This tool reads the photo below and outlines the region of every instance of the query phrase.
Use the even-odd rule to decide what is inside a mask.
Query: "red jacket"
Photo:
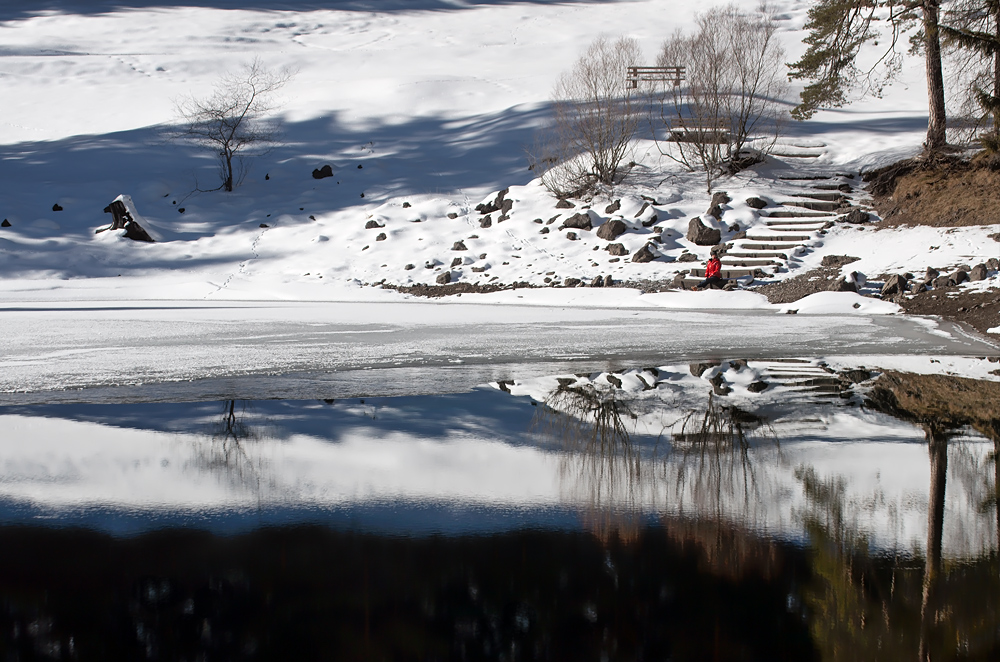
[[[717,256],[713,256],[707,263],[705,272],[706,278],[716,277],[719,276],[721,268],[721,263]]]

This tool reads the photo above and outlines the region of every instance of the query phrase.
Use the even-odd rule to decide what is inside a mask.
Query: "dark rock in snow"
[[[868,222],[871,218],[870,214],[859,209],[853,209],[852,211],[838,219],[843,222],[854,224],[859,224]]]
[[[480,220],[480,227],[485,229],[486,228],[490,228],[492,225],[492,216],[488,214],[481,219]]]
[[[541,234],[547,234],[551,231],[550,230],[548,227],[544,227],[539,230],[540,235]]]
[[[763,382],[758,380],[759,381],[754,382],[747,386],[747,390],[753,393],[759,393],[767,390],[768,384],[767,382]]]
[[[609,241],[612,241],[627,231],[628,227],[623,221],[615,219],[605,222],[599,227],[596,233],[599,238]]]
[[[910,283],[909,292],[913,294],[917,294],[923,292],[927,290],[926,284],[921,282],[914,281]]]
[[[451,267],[453,268],[461,265],[463,261],[461,257],[456,257],[452,259]]]
[[[625,248],[623,244],[619,243],[611,243],[606,248],[610,255],[615,256],[624,256],[629,254],[629,251]]]
[[[365,229],[372,229],[381,228],[385,226],[377,222],[377,221],[373,219],[368,221],[365,226]]]
[[[602,276],[596,276],[591,282],[590,287],[603,287],[604,281]]]
[[[716,362],[706,362],[690,364],[689,369],[692,376],[701,377],[704,372],[713,367],[720,365],[720,362],[714,361]]]
[[[654,213],[650,218],[646,220],[641,222],[642,227],[646,228],[650,227],[654,225],[658,222],[658,216]]]
[[[458,214],[454,212],[449,212],[446,216],[450,219],[456,219],[458,218]]]
[[[577,233],[573,232],[567,232],[565,237],[569,240],[574,241],[578,239]]]
[[[178,208],[178,212],[183,214],[187,210],[183,207],[179,207],[181,208]]]
[[[610,274],[604,277],[603,284],[604,287],[609,287],[613,286],[614,282]]]
[[[505,199],[500,206],[500,210],[504,216],[509,215],[509,214],[513,207],[514,201],[510,199]]]
[[[312,170],[312,177],[317,180],[333,176],[332,166],[328,165],[325,165],[320,168]]]
[[[468,250],[464,242],[460,240],[461,241],[457,241],[453,244],[452,251],[463,251]]]
[[[721,373],[715,375],[710,381],[712,384],[715,395],[724,396],[728,395],[731,391],[731,387],[725,383],[724,379]]]
[[[615,387],[620,389],[622,386],[622,380],[614,375],[608,374],[606,376],[606,380]]]
[[[947,287],[955,285],[954,281],[952,281],[949,276],[939,276],[933,279],[931,283],[934,289],[938,289]]]
[[[639,210],[634,216],[634,218],[638,218],[649,208],[650,204],[649,202],[644,201],[642,206]]]
[[[379,233],[376,238],[376,241],[383,241],[387,239],[387,235],[384,233]]]
[[[985,264],[978,264],[973,267],[969,273],[970,280],[975,281],[986,280],[988,271]]]
[[[114,230],[125,229],[125,237],[132,240],[150,243],[154,242],[153,238],[137,223],[123,200],[123,199],[131,203],[129,196],[122,195],[103,209],[104,213],[112,213],[113,223],[107,229]]]
[[[885,298],[906,292],[908,288],[908,282],[904,275],[894,274],[887,278],[881,290],[881,297]]]
[[[64,208],[57,203],[52,206],[52,211],[56,212],[58,211],[62,211],[63,209]]]
[[[570,209],[576,207],[573,203],[566,199],[560,199],[555,206],[558,209]]]
[[[717,229],[709,228],[704,225],[699,217],[695,217],[690,220],[686,238],[697,245],[702,246],[711,246],[719,244],[721,240],[721,232]]]
[[[621,206],[621,200],[619,199],[608,205],[605,209],[605,214],[612,214],[620,210]]]
[[[1000,270],[1000,261],[996,258],[991,258],[986,262],[986,266],[989,271],[996,271]]]
[[[451,275],[450,271],[446,271],[436,276],[436,282],[443,285],[451,282]]]
[[[727,204],[731,202],[731,198],[726,192],[722,191],[718,191],[714,193],[710,203],[710,207],[718,206]]]
[[[748,197],[745,202],[748,206],[754,209],[760,210],[767,206],[767,202],[761,198],[757,197]]]
[[[8,219],[5,218],[0,225],[0,227],[10,227],[12,226]]]
[[[699,261],[698,255],[691,253],[687,253],[683,253],[678,257],[676,261],[682,263],[691,262],[695,262]]]
[[[566,278],[563,283],[565,287],[578,287],[581,282],[581,280],[577,278]]]
[[[652,250],[652,244],[648,243],[633,255],[632,262],[637,263],[647,263],[655,260],[656,256]]]
[[[570,228],[588,230],[592,229],[592,223],[590,215],[586,213],[576,213],[563,221],[563,223],[560,229]]]
[[[931,283],[940,276],[940,272],[932,267],[928,267],[925,274],[924,281],[925,284]]]
[[[821,265],[823,267],[840,267],[854,262],[860,260],[860,258],[846,255],[827,255],[822,258]]]
[[[260,223],[262,224],[259,224],[259,228],[269,228],[269,225],[264,223]]]
[[[840,292],[858,292],[856,283],[848,281],[844,276],[840,277],[829,287],[829,291]]]
[[[706,211],[707,215],[711,216],[717,219],[721,219],[723,212],[721,206],[717,205],[713,205]]]
[[[404,267],[404,270],[411,270],[415,268],[415,265],[411,263],[410,264],[406,264]]]
[[[407,201],[404,201],[402,204],[402,208],[410,208],[412,204]]]

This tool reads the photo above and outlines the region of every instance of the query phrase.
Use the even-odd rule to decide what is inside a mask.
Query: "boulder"
[[[468,250],[466,246],[463,241],[459,240],[459,241],[454,242],[452,249],[454,251],[463,251]]]
[[[959,269],[949,276],[949,282],[955,285],[959,285],[969,280],[969,274],[965,270]]]
[[[492,226],[492,216],[488,214],[480,220],[479,224],[481,228],[488,228]]]
[[[989,271],[996,271],[1000,270],[1000,261],[996,258],[991,258],[986,262],[986,266]]]
[[[956,284],[950,280],[949,276],[939,276],[934,278],[932,282],[934,289],[937,289],[949,287]]]
[[[854,209],[837,220],[852,224],[859,224],[868,222],[871,218],[870,214],[859,209]]]
[[[451,282],[451,275],[450,271],[446,271],[436,276],[436,283],[442,285],[447,284]]]
[[[402,204],[402,208],[411,208],[412,204],[407,201],[404,201]]]
[[[726,384],[721,373],[714,376],[710,381],[712,384],[715,395],[722,396],[728,395],[731,391],[731,387]]]
[[[985,264],[978,264],[973,267],[969,273],[970,280],[975,281],[981,281],[986,279],[988,271]]]
[[[573,203],[566,199],[560,199],[555,206],[558,209],[570,209],[576,207]]]
[[[575,287],[580,286],[581,280],[577,278],[566,278],[563,283],[565,287]]]
[[[566,238],[571,241],[574,241],[578,239],[578,237],[576,233],[571,231],[566,233]]]
[[[610,274],[604,277],[603,284],[604,287],[609,287],[613,286],[614,282]]]
[[[645,201],[644,201],[642,206],[639,210],[634,216],[634,218],[638,218],[649,208],[650,204],[649,202]]]
[[[317,180],[333,176],[333,172],[331,166],[327,164],[320,168],[312,170],[312,177]]]
[[[564,220],[560,228],[561,229],[570,228],[588,230],[592,229],[592,223],[590,215],[586,213],[576,213]]]
[[[512,209],[514,202],[512,199],[504,199],[500,205],[500,210],[504,216],[507,216]]]
[[[650,218],[646,220],[641,222],[642,227],[647,228],[655,225],[658,221],[658,216],[654,213]]]
[[[0,221],[0,227],[11,227],[12,225],[9,221],[9,220],[5,218],[1,223]]]
[[[717,219],[721,219],[723,212],[721,206],[717,205],[713,205],[706,211],[707,215],[711,216]]]
[[[854,282],[849,282],[846,278],[842,276],[835,281],[829,288],[829,291],[840,292],[858,292],[857,287]]]
[[[695,244],[701,246],[713,246],[719,244],[721,240],[721,234],[720,230],[706,227],[699,217],[695,217],[690,220],[686,238]]]
[[[908,282],[905,276],[896,274],[894,274],[887,278],[881,290],[881,297],[886,298],[907,292],[908,286]]]
[[[415,267],[415,265],[411,263],[409,263],[404,266],[404,270],[413,270]]]
[[[710,207],[713,206],[725,205],[731,202],[731,198],[726,192],[722,191],[717,191],[713,196],[711,200]]]
[[[458,217],[458,213],[454,212],[450,212],[447,214],[447,218],[452,219],[457,219]]]
[[[762,392],[768,388],[769,384],[766,382],[760,380],[753,382],[747,386],[747,390],[753,393],[758,393]]]
[[[867,280],[866,275],[862,273],[857,271],[853,271],[847,276],[846,280],[854,284],[859,290],[865,286]]]
[[[461,265],[463,261],[461,257],[454,257],[450,265],[452,269],[453,268]]]
[[[860,258],[846,255],[827,255],[822,258],[821,263],[821,267],[840,267],[853,262],[860,260]]]
[[[622,243],[611,243],[606,248],[610,255],[615,256],[624,256],[629,254],[629,252]]]
[[[619,199],[608,205],[605,209],[605,214],[612,214],[620,210],[621,206],[621,200]]]
[[[627,231],[628,227],[623,221],[615,219],[603,223],[598,229],[596,234],[600,238],[608,241],[612,241]]]
[[[720,365],[720,362],[716,361],[712,362],[703,362],[690,364],[689,369],[692,376],[701,377],[704,372],[713,367]]]
[[[550,228],[547,227],[543,227],[539,230],[539,234],[547,234],[550,232]]]
[[[927,290],[926,284],[916,281],[911,281],[909,288],[909,292],[913,294],[918,294]]]
[[[940,272],[932,267],[928,267],[925,274],[924,281],[923,281],[926,285],[931,283],[940,276]]]
[[[384,225],[373,219],[368,221],[365,226],[365,229],[373,229],[380,228],[384,227]]]
[[[748,197],[745,202],[748,206],[754,209],[760,210],[767,206],[767,202],[761,198],[757,197]]]
[[[475,207],[475,211],[481,214],[490,214],[499,211],[499,207],[491,202],[481,203]]]
[[[383,241],[387,239],[387,235],[384,233],[379,233],[376,238],[376,241]]]
[[[621,379],[613,375],[610,374],[606,375],[606,380],[616,388],[622,388],[622,383]]]
[[[639,263],[647,263],[655,260],[656,256],[652,250],[652,244],[648,243],[632,256],[632,262]]]
[[[684,263],[689,262],[695,262],[699,261],[698,255],[691,253],[687,253],[683,253],[678,257],[676,261]]]
[[[604,280],[602,276],[596,276],[591,282],[590,287],[604,287]]]
[[[130,240],[153,243],[153,238],[142,228],[137,219],[141,218],[136,209],[130,196],[122,194],[104,208],[104,213],[111,213],[113,220],[111,225],[96,231],[125,229],[124,236]]]

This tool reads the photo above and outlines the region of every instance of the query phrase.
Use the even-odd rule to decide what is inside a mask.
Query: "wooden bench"
[[[639,81],[646,82],[670,82],[677,88],[685,78],[685,67],[679,66],[647,67],[631,66],[626,69],[626,89],[637,89]]]
[[[729,142],[730,128],[728,122],[720,121],[712,123],[704,123],[691,120],[678,120],[673,126],[669,128],[670,140],[676,142],[692,142],[707,143],[714,142],[718,144]]]

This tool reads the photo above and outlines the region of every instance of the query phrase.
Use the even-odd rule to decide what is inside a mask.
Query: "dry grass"
[[[984,159],[975,159],[968,161],[946,159],[932,162],[906,161],[866,175],[870,190],[875,198],[875,206],[885,226],[917,225],[941,227],[992,225],[1000,223],[1000,207],[997,203],[1000,189],[1000,171],[995,164]]]
[[[1000,383],[989,381],[935,374],[926,375],[886,371],[878,379],[872,392],[870,403],[878,409],[917,423],[932,425],[941,428],[951,428],[970,425],[991,439],[1000,439]]]

